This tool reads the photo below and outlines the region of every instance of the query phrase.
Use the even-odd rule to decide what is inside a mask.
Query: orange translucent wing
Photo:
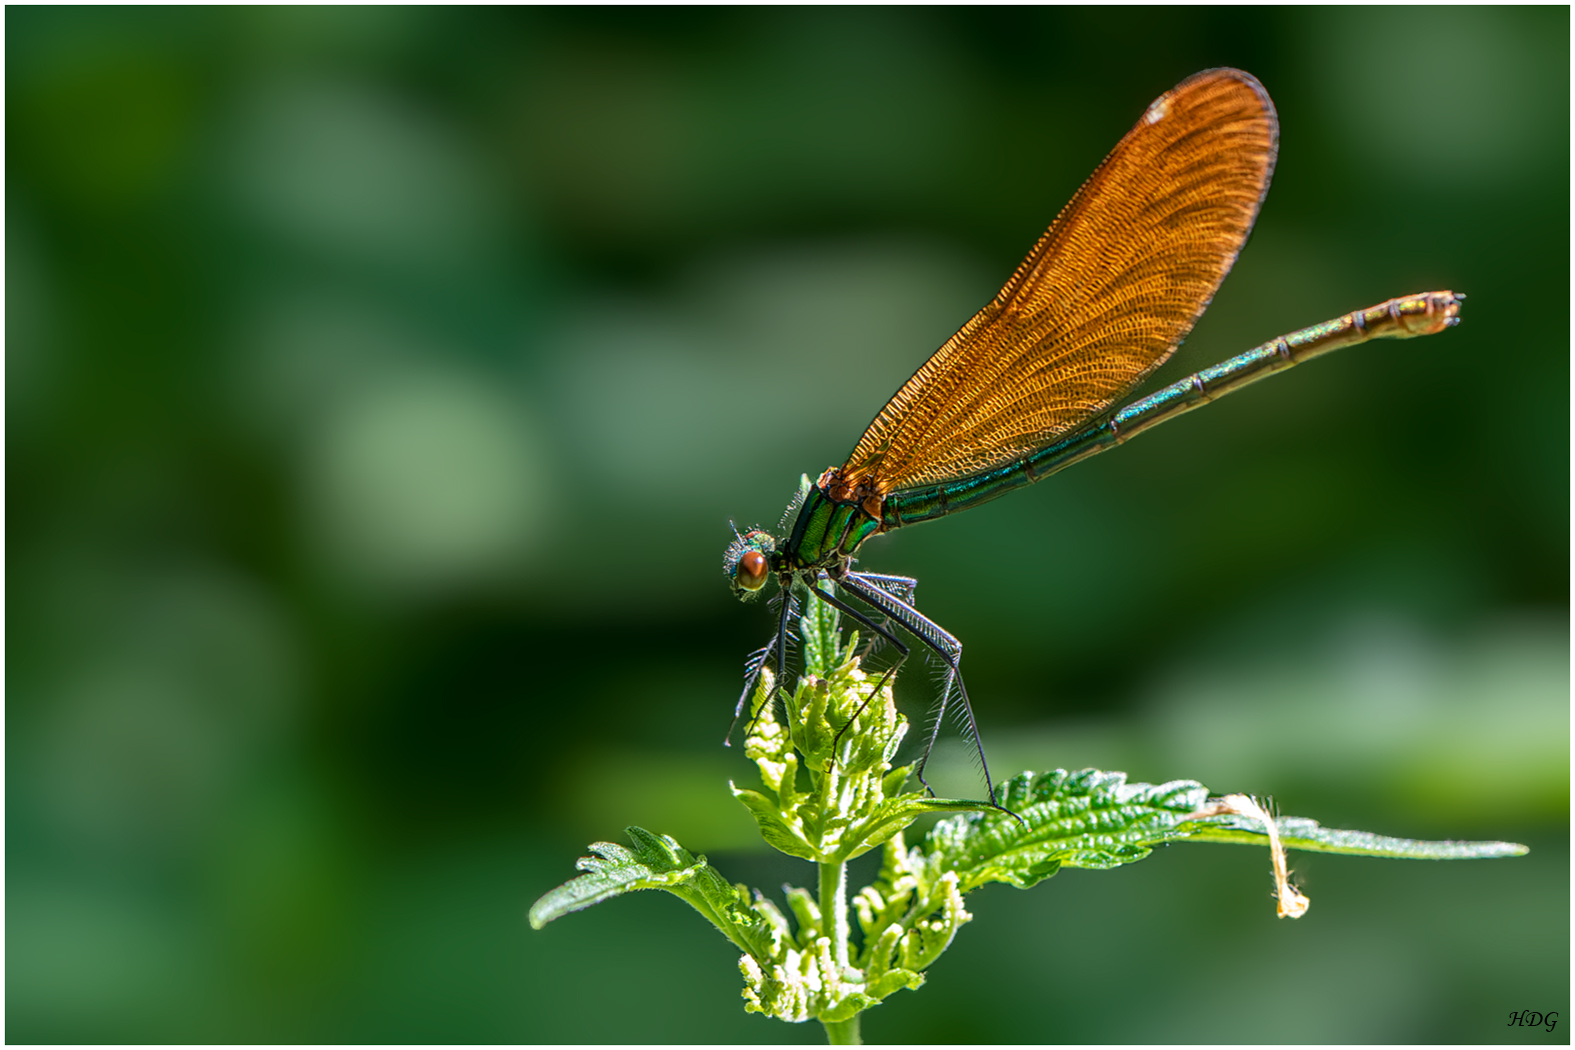
[[[856,446],[841,474],[849,485],[865,485],[880,495],[993,469],[1041,448],[1100,415],[1167,359],[1208,305],[1251,230],[1275,166],[1278,126],[1272,103],[1258,80],[1236,69],[1218,69],[1196,74],[1156,100],[1072,198],[1001,291],[921,367],[880,412]]]

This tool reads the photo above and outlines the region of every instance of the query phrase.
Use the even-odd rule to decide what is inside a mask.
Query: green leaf
[[[625,830],[634,846],[632,850],[609,842],[591,844],[592,856],[580,858],[576,866],[586,873],[543,895],[529,910],[529,921],[535,930],[562,916],[629,892],[654,889],[669,891],[689,903],[741,949],[762,958],[771,958],[780,934],[770,917],[756,910],[746,888],[729,883],[701,857],[696,857],[671,838],[631,826]]]
[[[1384,836],[1366,832],[1323,828],[1318,822],[1307,818],[1284,817],[1275,819],[1282,842],[1287,849],[1402,859],[1484,859],[1525,855],[1530,850],[1522,844],[1496,841],[1417,840]],[[1187,841],[1232,843],[1262,846],[1269,842],[1260,822],[1246,817],[1233,817],[1228,825],[1213,825],[1187,834]]]
[[[1124,773],[1087,770],[1071,773],[1058,770],[1042,774],[1023,773],[1002,785],[1001,804],[1018,815],[1019,820],[992,810],[940,822],[927,837],[923,848],[926,867],[935,872],[956,871],[963,893],[994,880],[1025,888],[1053,875],[1062,866],[1105,869],[1143,859],[1157,845],[1187,837],[1178,826],[1208,798],[1207,788],[1193,781],[1176,781],[1161,785],[1127,784]]]
[[[818,677],[828,677],[843,661],[847,652],[857,644],[857,633],[852,634],[845,648],[840,642],[840,612],[810,594],[806,594],[806,608],[800,622],[805,671]]]
[[[928,813],[969,813],[991,808],[988,803],[975,800],[936,799],[918,792],[885,800],[867,817],[851,827],[845,836],[842,856],[846,859],[853,859],[884,844],[896,833],[904,830],[921,815]]]
[[[940,822],[925,840],[922,860],[930,873],[956,871],[964,893],[994,880],[1025,888],[1053,875],[1062,866],[1105,869],[1144,859],[1156,845],[1177,841],[1220,842],[1265,846],[1269,841],[1260,821],[1241,816],[1199,816],[1209,792],[1195,781],[1175,781],[1159,785],[1126,782],[1125,773],[1091,770],[1024,773],[1003,785],[1002,804],[1020,816],[1022,825],[993,810]],[[1514,856],[1527,852],[1526,846],[1501,842],[1430,842],[1325,828],[1306,818],[1284,817],[1275,822],[1286,848],[1395,858],[1456,859]]]
[[[772,847],[789,855],[812,861],[820,860],[819,850],[806,839],[801,824],[783,817],[784,808],[759,791],[738,787],[730,781],[729,786],[733,794],[749,811],[756,821],[762,837]]]
[[[593,843],[589,848],[593,856],[580,858],[575,867],[587,873],[543,895],[530,909],[529,918],[533,928],[540,929],[555,919],[625,893],[645,889],[664,889],[690,881],[702,863],[671,839],[664,836],[655,851],[642,847],[642,840],[636,839],[636,852],[609,842]]]

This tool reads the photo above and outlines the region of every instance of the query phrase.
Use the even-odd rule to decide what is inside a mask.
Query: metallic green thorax
[[[780,563],[772,567],[780,571],[794,571],[813,568],[831,569],[841,566],[867,538],[881,528],[881,522],[873,518],[858,504],[836,502],[818,486],[811,487],[797,515],[790,538],[780,555]]]

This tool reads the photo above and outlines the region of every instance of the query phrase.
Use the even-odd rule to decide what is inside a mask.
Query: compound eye
[[[751,550],[746,552],[739,558],[735,571],[735,579],[738,586],[747,591],[758,591],[765,583],[768,571],[767,559],[760,551]]]

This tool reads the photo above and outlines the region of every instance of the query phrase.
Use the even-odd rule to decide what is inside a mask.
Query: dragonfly
[[[1278,116],[1261,82],[1241,70],[1222,68],[1198,72],[1155,100],[1074,195],[996,296],[929,358],[880,410],[845,462],[801,483],[777,530],[736,530],[724,557],[724,573],[738,598],[752,600],[775,578],[779,592],[776,632],[749,660],[734,719],[735,729],[769,662],[776,667],[768,704],[782,686],[800,601],[812,595],[854,621],[897,652],[872,697],[912,651],[904,635],[939,659],[942,680],[933,719],[916,774],[927,790],[923,772],[950,704],[960,705],[960,723],[976,748],[991,805],[996,795],[960,666],[962,642],[916,608],[915,578],[858,570],[856,554],[871,537],[973,508],[1037,481],[1250,383],[1336,349],[1379,338],[1410,338],[1438,333],[1458,323],[1462,295],[1446,290],[1401,296],[1277,338],[1117,408],[1181,344],[1214,296],[1248,237],[1270,184],[1278,149]]]

